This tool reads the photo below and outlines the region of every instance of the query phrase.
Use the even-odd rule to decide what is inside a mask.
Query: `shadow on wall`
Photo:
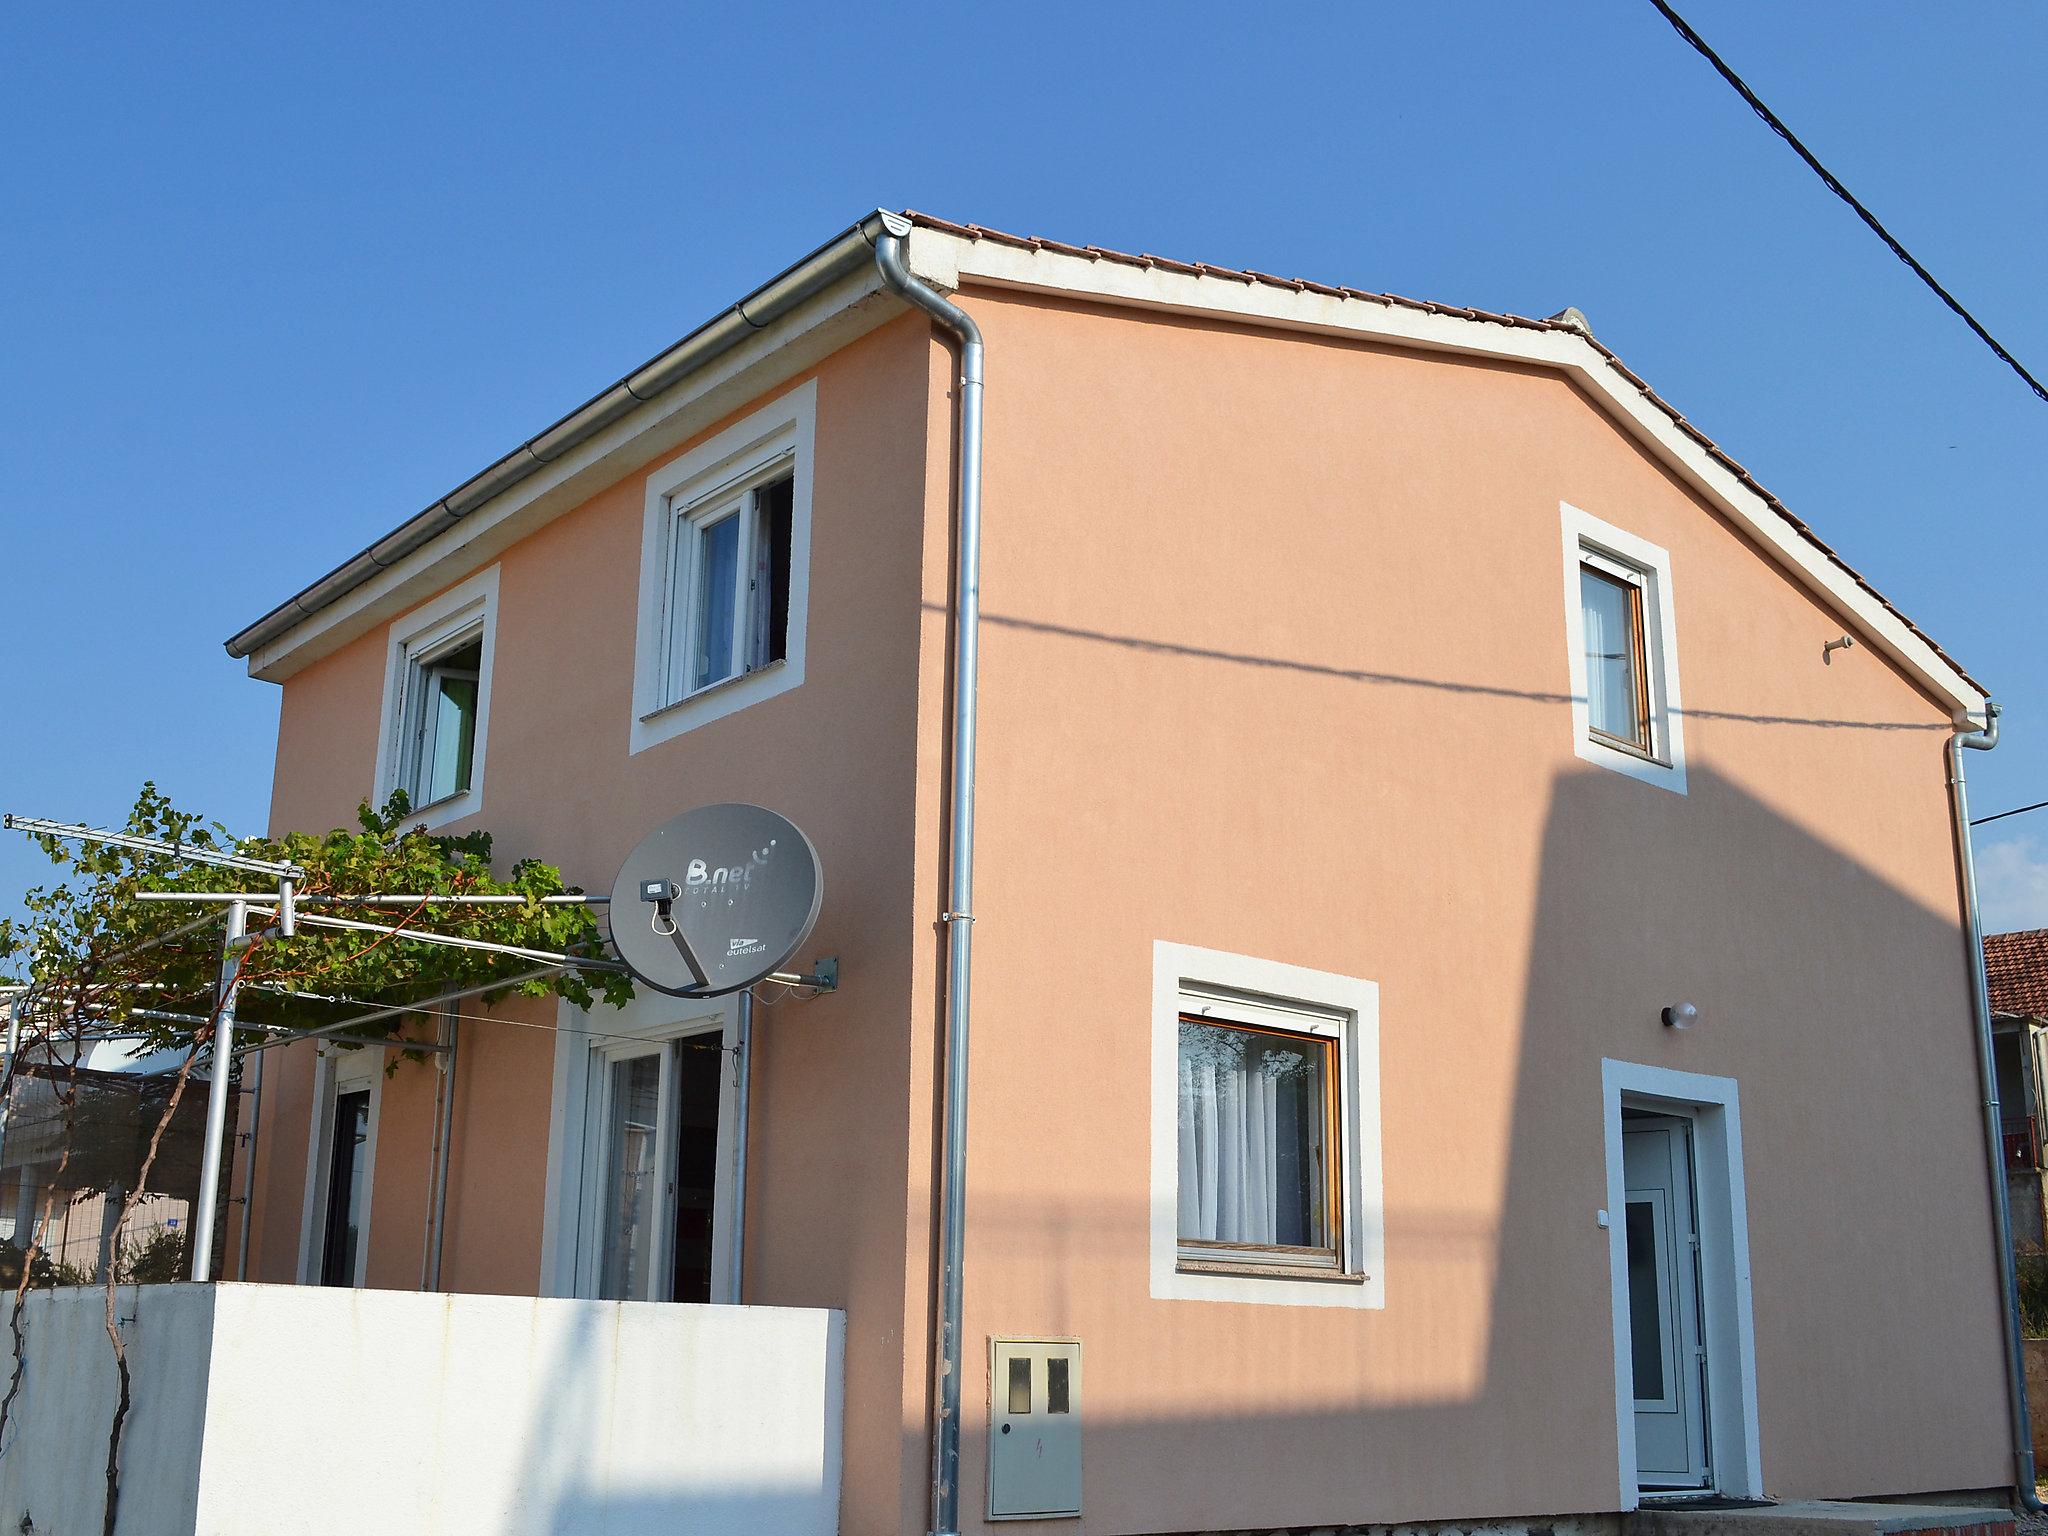
[[[543,1388],[528,1395],[535,1406],[524,1435],[518,1512],[491,1536],[721,1536],[746,1531],[828,1536],[837,1531],[839,1460],[843,1413],[836,1377],[825,1391],[766,1391],[772,1410],[763,1412],[763,1394],[739,1394],[719,1375],[734,1368],[774,1377],[782,1361],[772,1340],[750,1357],[703,1347],[719,1320],[772,1317],[756,1309],[678,1308],[656,1302],[578,1306],[571,1326],[556,1332],[546,1358],[535,1363]],[[678,1316],[686,1310],[714,1326],[690,1331],[698,1347],[672,1354],[634,1349],[633,1317]],[[716,1462],[676,1471],[676,1446],[722,1442],[728,1457],[744,1453],[748,1466]],[[799,1397],[816,1403],[819,1417],[807,1428],[786,1415]],[[817,1362],[806,1355],[798,1365],[804,1380]],[[653,1335],[674,1340],[672,1329]]]
[[[1945,892],[1909,893],[1695,760],[1683,799],[1594,768],[1569,768],[1553,784],[1542,828],[1526,986],[1491,1016],[1450,1014],[1431,992],[1443,963],[1485,966],[1484,931],[1447,934],[1448,956],[1391,960],[1381,986],[1387,1298],[1385,1312],[1254,1318],[1247,1306],[1148,1300],[1146,1210],[1058,1190],[977,1199],[967,1283],[972,1309],[978,1261],[1011,1293],[1039,1297],[1006,1330],[1082,1336],[1088,1350],[1084,1494],[1089,1535],[1602,1512],[1617,1508],[1617,1426],[1607,1206],[1603,1058],[1737,1079],[1740,1086],[1763,1484],[1774,1497],[1844,1497],[2000,1486],[2010,1475],[2000,1328],[1962,930]],[[1502,1171],[1469,1208],[1419,1201],[1407,1170],[1466,1167],[1484,1185],[1494,1164],[1465,1156],[1464,1085],[1433,1063],[1431,1042],[1478,1035],[1509,1059]],[[1009,1149],[1028,1164],[1035,1137],[1085,1138],[1088,1127],[1019,1120],[1027,1105],[998,1103],[977,1127],[978,1171]],[[962,1508],[977,1512],[986,1496],[985,1340],[971,1341]],[[1427,872],[1415,899],[1443,904],[1453,925],[1473,916],[1449,888],[1490,878],[1484,869]],[[1332,1360],[1356,1363],[1355,1385],[1291,1407],[1295,1379],[1330,1382]],[[1942,730],[1926,732],[1926,795],[1940,796]],[[1700,1008],[1690,1031],[1663,1027],[1660,1008],[1685,1000]],[[905,1464],[919,1464],[927,1428],[905,1425]],[[1115,932],[1113,915],[1074,911],[1077,928]],[[1017,1024],[992,1008],[978,1024],[990,1035]],[[1044,1279],[1011,1284],[1009,1264]],[[1029,1189],[1013,1162],[1000,1181]]]
[[[1610,1511],[1619,1500],[1609,1237],[1594,1217],[1607,1202],[1601,1061],[1612,1058],[1737,1079],[1741,1087],[1763,1482],[1779,1498],[1998,1486],[2009,1472],[1996,1295],[1962,938],[1950,888],[1905,890],[1716,772],[1696,746],[1684,798],[1591,768],[1570,767],[1552,783],[1537,850],[1533,916],[1520,993],[1459,1014],[1433,993],[1449,967],[1485,965],[1491,934],[1462,893],[1495,877],[1486,867],[1416,871],[1419,897],[1447,915],[1442,954],[1389,958],[1382,993],[1383,1081],[1388,1298],[1384,1313],[1251,1319],[1252,1307],[1148,1300],[1147,1211],[1053,1188],[976,1201],[970,1263],[1037,1267],[1045,1286],[1017,1332],[1078,1333],[1088,1344],[1086,1532],[1128,1533]],[[573,1426],[606,1409],[593,1368],[612,1343],[593,1335],[562,1339],[543,1367],[550,1388],[527,1434],[535,1531],[729,1529],[774,1489],[593,1487],[575,1456]],[[1088,640],[1247,678],[1274,666],[1374,688],[1414,688],[1556,709],[1566,695],[1307,664],[993,616],[990,625],[1060,641]],[[1507,1061],[1499,1167],[1465,1156],[1467,1086],[1432,1064],[1427,1038],[1482,1043]],[[1826,719],[1692,707],[1687,715],[1833,742],[1858,731],[1915,735],[1924,743],[1925,795],[1941,795],[1943,726],[1932,722]],[[986,1459],[981,1341],[973,1341],[962,1505],[980,1508]],[[977,1124],[978,1167],[1047,1133],[1086,1138],[1087,1126],[1001,1123],[1003,1104]],[[1481,1186],[1470,1206],[1418,1200],[1412,1174],[1426,1165],[1464,1171]],[[1527,824],[1468,802],[1464,827],[1520,855]],[[1302,1404],[1290,1385],[1299,1370],[1327,1382],[1330,1357],[1357,1363],[1353,1384]],[[1315,837],[1371,841],[1386,801],[1359,796],[1356,826],[1318,825]],[[1699,1023],[1683,1035],[1662,1027],[1658,1010],[1681,1000],[1699,1005]],[[1056,860],[1087,830],[1050,820],[1040,830]],[[902,1466],[922,1464],[927,1427],[903,1425]],[[779,1300],[831,1304],[784,1278]],[[1170,1360],[1172,1392],[1134,1362]],[[617,1405],[660,1419],[667,1397]],[[878,1512],[845,1511],[849,1531]]]

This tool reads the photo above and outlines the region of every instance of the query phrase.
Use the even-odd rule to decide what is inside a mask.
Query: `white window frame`
[[[411,745],[424,666],[474,637],[481,639],[476,721],[469,789],[422,805],[416,798],[407,823],[433,828],[482,810],[500,570],[495,564],[396,620],[390,625],[384,693],[380,720],[375,802],[379,807],[400,787],[412,794],[416,764]]]
[[[650,474],[646,480],[629,752],[636,753],[801,685],[805,674],[817,382],[809,380]],[[755,523],[750,511],[753,491],[788,474],[792,481],[788,610],[783,658],[747,665],[751,628],[743,605],[736,617],[742,663],[732,675],[695,689],[689,688],[696,580],[696,540],[679,536],[703,526],[737,504],[741,511],[741,572],[749,570]]]
[[[651,1057],[657,1060],[659,1075],[654,1155],[655,1178],[664,1181],[673,1167],[676,1154],[675,1098],[677,1073],[674,1046],[681,1034],[626,1041],[608,1041],[593,1048],[589,1059],[583,1157],[585,1185],[579,1205],[577,1296],[598,1297],[601,1291],[602,1235],[600,1229],[606,1210],[609,1141],[614,1107],[610,1081],[613,1070],[624,1061]],[[648,1275],[651,1286],[670,1273],[673,1260],[673,1212],[659,1191],[651,1217],[651,1246]],[[648,1295],[616,1299],[649,1300]],[[686,1029],[684,1035],[702,1032]]]
[[[1385,1253],[1380,1091],[1379,990],[1376,982],[1195,946],[1156,941],[1153,954],[1152,1155],[1150,1198],[1150,1295],[1156,1299],[1376,1309],[1385,1307]],[[1295,1265],[1275,1266],[1271,1274],[1234,1274],[1183,1268],[1178,1230],[1179,1145],[1178,1120],[1180,1018],[1209,1009],[1221,1020],[1260,1024],[1335,1039],[1339,1093],[1340,1271],[1321,1271]]]
[[[722,1048],[713,1204],[710,1302],[730,1302],[731,1264],[729,1247],[737,1149],[732,1133],[738,1069],[735,999],[685,999],[644,991],[620,1011],[603,1004],[588,1013],[563,1000],[558,1007],[541,1256],[541,1294],[549,1296],[594,1298],[598,1293],[598,1251],[606,1169],[604,1133],[609,1112],[608,1075],[613,1062],[636,1055],[663,1053],[663,1110],[657,1140],[661,1168],[672,1168],[675,1152],[673,1047],[682,1039],[716,1033]],[[659,1220],[649,1279],[658,1282],[670,1273],[673,1221]]]
[[[1686,791],[1686,763],[1671,562],[1668,551],[1568,503],[1561,503],[1565,583],[1565,624],[1574,746],[1577,757],[1645,783],[1683,795]],[[1580,567],[1588,564],[1637,586],[1642,595],[1642,632],[1650,730],[1649,752],[1641,754],[1610,742],[1591,731]]]
[[[353,1287],[365,1286],[373,1229],[373,1202],[385,1051],[375,1045],[351,1049],[321,1042],[317,1048],[299,1245],[298,1282],[305,1285],[319,1285],[323,1265],[334,1117],[340,1094],[366,1090],[370,1093],[367,1136],[364,1147],[364,1176]]]

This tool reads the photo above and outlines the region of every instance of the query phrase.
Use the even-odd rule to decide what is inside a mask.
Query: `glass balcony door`
[[[604,1299],[703,1302],[711,1300],[713,1231],[723,1190],[719,1178],[720,1108],[723,1053],[718,1032],[662,1040],[634,1042],[592,1052],[589,1190],[593,1218],[587,1231],[583,1293]]]

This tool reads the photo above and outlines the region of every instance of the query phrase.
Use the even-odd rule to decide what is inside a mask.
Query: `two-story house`
[[[642,994],[628,1009],[463,1005],[452,1072],[306,1044],[267,1051],[244,1268],[252,1281],[839,1310],[845,1317],[839,1528],[907,1536],[1026,1515],[1099,1534],[1609,1516],[1673,1491],[1775,1497],[1895,1495],[2011,1487],[2015,1452],[1964,896],[1945,768],[1952,737],[1985,721],[1985,690],[1567,313],[1541,321],[875,214],[235,636],[228,649],[283,692],[272,828],[325,828],[400,787],[434,827],[480,827],[601,892],[643,832],[692,805],[747,801],[787,814],[820,851],[826,896],[808,955],[839,959],[838,990],[801,1002],[764,988],[739,1054],[740,1002]],[[612,1409],[658,1437],[674,1405],[653,1389]]]

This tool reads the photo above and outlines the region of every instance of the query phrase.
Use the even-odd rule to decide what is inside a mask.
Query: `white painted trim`
[[[318,1284],[324,1259],[324,1233],[334,1112],[338,1094],[367,1088],[370,1094],[367,1138],[364,1149],[364,1184],[353,1286],[360,1288],[365,1284],[373,1231],[373,1203],[385,1051],[373,1045],[350,1050],[324,1043],[316,1046],[315,1078],[310,1121],[298,1260],[298,1283],[309,1285]]]
[[[587,1263],[595,1200],[591,1133],[599,1105],[593,1094],[594,1078],[604,1062],[636,1043],[661,1044],[717,1030],[729,1063],[736,1048],[737,1006],[732,998],[686,999],[642,990],[623,1010],[601,1005],[589,1013],[564,1000],[558,1002],[538,1293],[552,1298],[594,1295]],[[733,1133],[735,1073],[720,1072],[716,1151],[717,1181],[712,1211],[711,1302],[730,1303],[732,1202],[737,1149]],[[662,1158],[673,1157],[672,1134],[664,1132]]]
[[[1708,1361],[1708,1421],[1714,1490],[1730,1496],[1757,1497],[1763,1492],[1749,1242],[1738,1087],[1737,1080],[1603,1058],[1601,1091],[1605,1149],[1607,1235],[1620,1510],[1638,1508],[1633,1386],[1628,1322],[1622,1112],[1624,1103],[1692,1119],[1700,1246],[1701,1304]]]
[[[907,305],[887,294],[877,270],[869,267],[826,290],[659,394],[655,399],[469,512],[444,532],[251,653],[246,662],[250,676],[279,683],[441,586],[494,559],[514,543],[820,360],[905,312]]]
[[[1150,1294],[1154,1299],[1369,1309],[1385,1306],[1385,1256],[1380,1093],[1379,992],[1377,983],[1257,958],[1156,940],[1153,950],[1151,1085]],[[1190,988],[1215,988],[1334,1013],[1342,1018],[1339,1068],[1344,1162],[1343,1203],[1346,1273],[1364,1278],[1348,1282],[1290,1275],[1242,1276],[1184,1272],[1178,1267],[1178,1050],[1183,991]]]
[[[1685,795],[1686,765],[1673,579],[1669,554],[1662,548],[1567,503],[1560,503],[1564,561],[1564,604],[1574,746],[1578,757],[1645,783]],[[1606,557],[1604,563],[1618,563],[1638,579],[1642,592],[1653,758],[1645,758],[1614,747],[1592,736],[1589,725],[1588,682],[1584,646],[1584,624],[1580,593],[1580,564],[1585,554]]]
[[[1356,298],[1294,290],[1222,275],[1202,276],[972,239],[921,227],[910,235],[910,265],[920,275],[951,289],[965,283],[1086,298],[1120,306],[1196,316],[1225,316],[1279,329],[1356,337],[1406,348],[1472,357],[1501,358],[1556,370],[1568,376],[1682,481],[1727,515],[1771,557],[1877,649],[1955,711],[1982,717],[1985,697],[1922,637],[1789,524],[1759,493],[1679,428],[1584,337],[1572,331],[1517,327]]]
[[[802,684],[805,666],[817,388],[813,378],[648,476],[645,485],[629,749],[634,754]],[[665,699],[669,655],[670,605],[675,602],[672,541],[676,513],[724,485],[744,479],[785,454],[793,457],[790,585],[785,658],[669,703]]]
[[[482,810],[499,587],[499,566],[493,565],[399,618],[390,625],[378,737],[374,805],[381,806],[398,786],[406,756],[402,739],[412,711],[404,707],[405,685],[416,654],[473,625],[479,626],[482,642],[476,723],[469,790],[414,809],[406,824],[434,828]]]

